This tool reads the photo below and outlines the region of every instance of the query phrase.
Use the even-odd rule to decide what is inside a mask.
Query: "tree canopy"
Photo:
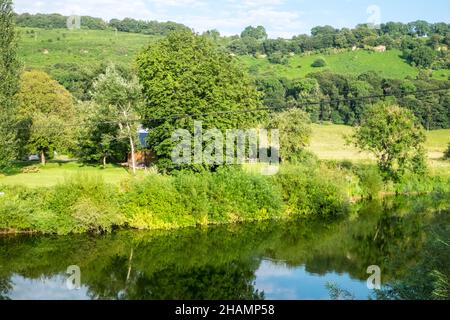
[[[17,54],[18,46],[11,0],[0,0],[0,28],[1,32],[0,43],[0,167],[6,167],[14,160],[17,154],[17,142],[16,137],[17,131],[15,130],[16,118],[16,112],[17,106],[15,97],[19,89],[19,77],[21,66]]]
[[[425,134],[423,129],[410,110],[386,103],[380,103],[365,111],[362,121],[361,126],[357,128],[353,138],[354,144],[362,150],[366,150],[374,154],[377,159],[379,168],[384,175],[386,179],[399,180],[407,172],[411,172],[415,174],[423,174],[426,169],[426,165],[425,154],[423,144],[425,141]]]
[[[148,138],[149,145],[156,153],[161,160],[165,159],[167,166],[174,144],[170,137],[175,129],[186,129],[193,132],[193,118],[202,122],[205,129],[216,128],[220,130],[240,128],[244,128],[257,123],[262,113],[238,112],[261,108],[260,95],[248,75],[243,71],[232,56],[213,43],[208,37],[197,35],[191,32],[181,31],[172,34],[145,49],[138,57],[137,61],[138,69],[138,76],[142,85],[146,103],[141,113],[144,123],[151,131]]]
[[[52,79],[49,75],[41,71],[27,71],[22,74],[20,90],[18,97],[19,106],[18,111],[19,124],[20,128],[19,135],[23,153],[36,152],[40,154],[42,163],[46,163],[46,156],[51,156],[53,151],[57,149],[67,150],[73,148],[76,127],[69,127],[74,124],[75,116],[74,102],[70,93],[56,81]]]

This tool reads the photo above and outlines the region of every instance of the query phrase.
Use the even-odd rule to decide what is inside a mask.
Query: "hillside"
[[[80,65],[93,65],[109,61],[124,64],[128,64],[132,62],[136,54],[145,46],[158,37],[140,34],[110,31],[112,30],[79,30],[55,29],[19,28],[21,36],[19,49],[21,57],[25,64],[25,68],[37,68],[42,69],[51,67],[56,64],[63,64],[74,63]]]
[[[402,53],[400,50],[389,50],[383,53],[378,53],[365,50],[353,51],[327,55],[320,54],[304,55],[305,56],[298,55],[288,58],[289,63],[286,65],[270,63],[267,58],[256,58],[252,56],[244,56],[240,58],[249,69],[259,74],[272,73],[280,77],[292,78],[303,77],[310,73],[326,70],[330,70],[336,73],[357,75],[369,71],[378,71],[383,78],[402,79],[408,76],[416,77],[419,71],[418,68],[413,67],[400,57]],[[435,79],[446,80],[450,75],[450,70],[438,70],[432,73]],[[317,68],[312,67],[313,62],[319,58],[324,58],[327,63],[327,67]]]
[[[20,54],[27,68],[45,69],[51,73],[52,67],[57,64],[76,64],[82,66],[90,66],[109,61],[120,64],[131,64],[135,56],[142,48],[159,37],[133,33],[117,32],[109,30],[78,30],[56,29],[20,28],[21,35],[20,48]],[[396,50],[391,50],[384,53],[378,53],[360,50],[355,52],[346,52],[329,55],[316,54],[303,56],[297,55],[289,58],[289,64],[283,65],[270,63],[267,58],[255,58],[251,56],[239,56],[238,59],[250,70],[259,74],[266,73],[273,73],[280,77],[294,78],[303,77],[309,73],[322,71],[328,69],[337,73],[350,74],[358,74],[368,71],[378,71],[383,77],[401,79],[407,76],[415,77],[419,72],[418,68],[413,67],[400,57],[402,51]],[[434,79],[447,79],[450,75],[450,70],[440,70],[433,73]],[[327,62],[327,66],[323,68],[314,68],[310,65],[319,57],[323,57]]]

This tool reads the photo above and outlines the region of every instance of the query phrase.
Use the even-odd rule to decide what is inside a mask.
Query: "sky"
[[[271,38],[283,37],[287,38],[304,33],[309,34],[312,27],[320,25],[331,25],[338,28],[347,27],[353,27],[359,23],[382,23],[390,21],[408,22],[418,20],[425,20],[431,22],[445,22],[449,23],[450,1],[445,0],[286,0],[133,0],[14,0],[15,11],[19,13],[60,13],[64,15],[88,15],[102,18],[108,20],[116,18],[122,19],[126,17],[145,20],[172,21],[182,23],[192,28],[197,32],[215,29],[219,30],[223,35],[230,35],[239,34],[248,25],[263,25]]]

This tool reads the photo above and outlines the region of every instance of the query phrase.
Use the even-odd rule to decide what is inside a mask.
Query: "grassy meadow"
[[[419,70],[409,64],[401,58],[402,52],[399,50],[389,50],[383,54],[365,50],[359,50],[352,52],[344,52],[327,55],[320,54],[304,55],[297,55],[290,57],[288,65],[275,64],[271,64],[267,58],[256,58],[252,56],[244,56],[239,58],[243,64],[253,71],[257,71],[259,74],[272,73],[280,77],[293,78],[303,77],[311,73],[330,70],[336,73],[358,75],[367,71],[377,71],[381,76],[386,78],[403,79],[408,76],[417,77]],[[446,80],[450,74],[450,70],[438,70],[433,73],[433,78]],[[327,66],[319,68],[312,67],[313,62],[319,58],[324,58],[327,63]]]
[[[147,35],[130,33],[117,32],[110,30],[79,30],[57,29],[19,28],[20,38],[19,54],[24,62],[26,68],[40,69],[47,68],[59,63],[72,63],[89,66],[98,64],[100,62],[110,62],[125,64],[129,64],[133,62],[137,53],[141,51],[144,47],[157,38],[157,37]]]

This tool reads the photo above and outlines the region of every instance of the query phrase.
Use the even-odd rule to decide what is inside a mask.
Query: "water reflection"
[[[0,297],[11,299],[330,299],[326,284],[332,282],[350,292],[356,299],[367,299],[371,293],[366,286],[366,270],[369,265],[379,265],[382,270],[382,281],[386,284],[409,278],[411,269],[422,264],[429,244],[438,229],[447,234],[450,226],[449,213],[440,209],[448,204],[448,199],[423,198],[419,199],[399,199],[367,204],[349,217],[331,221],[306,221],[251,224],[165,232],[161,231],[147,232],[124,231],[99,237],[83,235],[60,237],[26,236],[0,238]],[[69,265],[78,265],[81,270],[82,289],[71,291],[65,288],[66,270]],[[433,255],[443,258],[442,264],[449,265],[448,256],[437,253]]]

